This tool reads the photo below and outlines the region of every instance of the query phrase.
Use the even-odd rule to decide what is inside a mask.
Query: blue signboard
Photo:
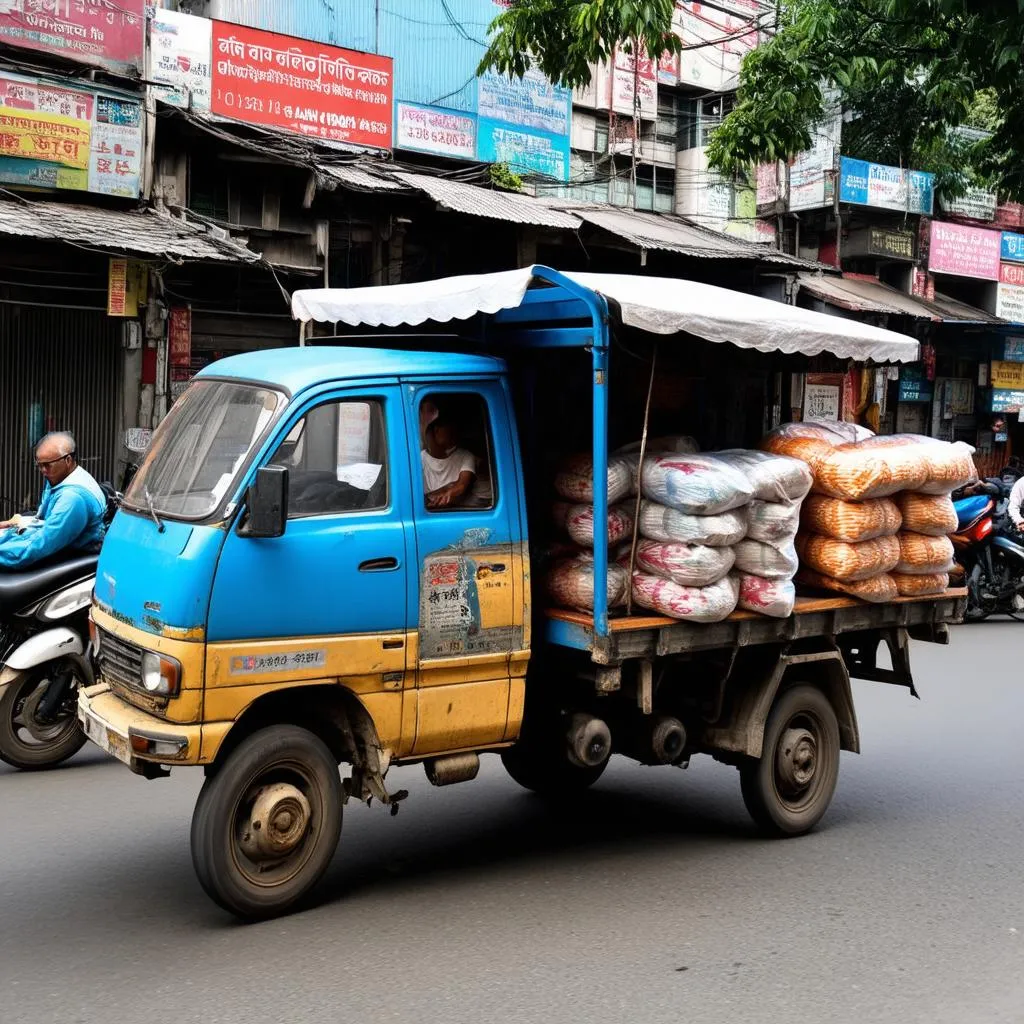
[[[934,199],[934,176],[928,173],[883,165],[842,157],[840,172],[840,202],[900,211],[915,214],[932,215]]]
[[[516,127],[504,122],[480,117],[478,125],[478,160],[485,162],[507,163],[513,172],[520,174],[541,174],[564,182],[569,180],[570,160],[570,140],[568,135],[555,135]]]
[[[1004,348],[1003,357],[1004,361],[1019,362],[1024,362],[1024,338],[1016,337],[1008,337],[1004,339]]]
[[[926,379],[922,366],[909,365],[900,368],[900,372],[898,396],[898,402],[930,402],[933,398],[933,383]]]
[[[1004,389],[993,389],[991,396],[991,412],[1018,412],[1024,405],[1024,391]]]
[[[1003,231],[1002,235],[1001,244],[1001,259],[1004,261],[1015,262],[1024,262],[1024,235],[1016,233]]]

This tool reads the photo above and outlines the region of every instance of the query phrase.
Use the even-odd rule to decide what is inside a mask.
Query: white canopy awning
[[[891,362],[915,361],[920,353],[918,343],[910,337],[845,318],[820,313],[731,290],[675,278],[579,273],[564,273],[560,277],[600,294],[618,308],[624,324],[655,334],[666,335],[686,332],[712,342],[726,342],[764,352],[813,355],[825,352],[860,361]],[[293,296],[293,314],[298,320],[372,326],[414,326],[429,321],[446,322],[519,306],[531,284],[548,282],[553,275],[544,268],[528,268],[498,273],[450,278],[412,284],[350,289],[321,289],[297,291]]]

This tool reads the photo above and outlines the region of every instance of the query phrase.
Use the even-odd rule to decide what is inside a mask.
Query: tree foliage
[[[954,194],[966,187],[968,165],[976,172],[975,178],[1024,199],[1024,166],[1018,156],[1024,148],[1024,0],[786,0],[776,36],[745,58],[735,107],[711,137],[708,152],[710,166],[726,173],[740,173],[759,162],[788,158],[809,147],[813,130],[824,112],[823,84],[837,87],[843,107],[854,119],[844,127],[843,150],[852,155],[936,172],[939,187]],[[965,125],[993,132],[991,139],[979,141],[955,130]]]
[[[586,86],[591,80],[591,65],[610,59],[618,45],[652,57],[681,50],[681,42],[671,29],[675,0],[512,0],[511,6],[496,17],[489,28],[491,41],[479,66],[478,75],[491,68],[511,76],[522,77],[534,62],[551,81],[569,87]]]

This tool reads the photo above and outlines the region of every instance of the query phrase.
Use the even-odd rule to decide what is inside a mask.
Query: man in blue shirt
[[[106,496],[92,476],[76,463],[74,437],[65,431],[47,434],[35,448],[36,464],[46,481],[39,507],[34,517],[20,516],[0,523],[0,571],[21,571],[44,559],[65,551],[69,554],[98,551],[103,539]]]

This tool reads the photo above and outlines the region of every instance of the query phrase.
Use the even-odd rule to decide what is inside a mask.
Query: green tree
[[[1024,0],[787,0],[777,34],[744,60],[736,105],[710,139],[708,155],[711,166],[727,174],[737,174],[762,161],[787,158],[809,146],[813,127],[823,114],[823,84],[833,82],[852,121],[844,127],[844,152],[882,162],[913,166],[937,173],[939,187],[954,194],[968,185],[968,166],[976,179],[1024,199],[1024,167],[1016,157],[1024,148]],[[983,128],[994,134],[981,142],[955,130],[963,126]]]

